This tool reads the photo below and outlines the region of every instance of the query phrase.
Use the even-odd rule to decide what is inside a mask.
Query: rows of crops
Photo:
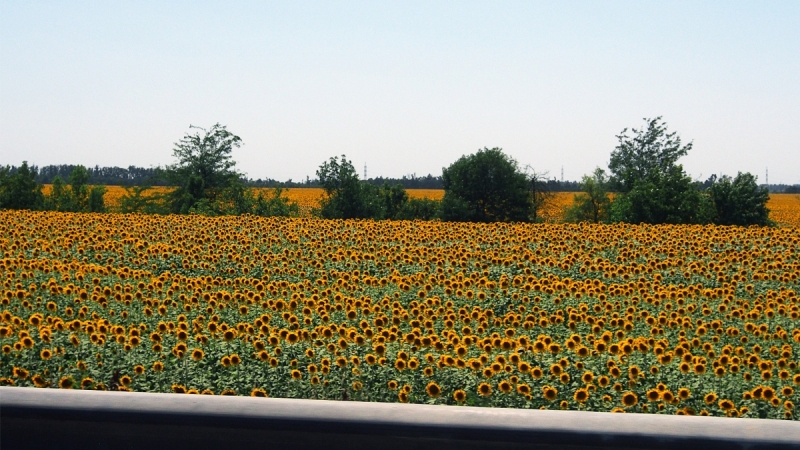
[[[159,216],[0,211],[0,273],[3,281],[0,314],[0,383],[7,385],[99,389],[518,407],[793,418],[800,375],[796,360],[800,347],[800,306],[797,291],[800,268],[800,230],[796,228],[751,228],[688,226],[465,224],[432,222],[340,221],[238,217]]]

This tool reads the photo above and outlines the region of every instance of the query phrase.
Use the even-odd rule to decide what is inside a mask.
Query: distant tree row
[[[599,168],[574,185],[553,180],[527,166],[522,166],[499,148],[483,148],[472,154],[463,156],[442,170],[442,176],[359,179],[356,169],[345,155],[325,161],[316,172],[317,180],[308,179],[300,185],[323,187],[325,194],[320,207],[312,212],[322,218],[462,221],[475,222],[537,222],[542,220],[542,211],[551,204],[554,193],[566,187],[579,191],[563,218],[571,222],[614,222],[668,224],[770,225],[766,205],[770,192],[749,173],[740,173],[735,177],[711,177],[702,183],[693,181],[677,161],[692,149],[692,143],[682,145],[681,138],[658,117],[645,120],[645,127],[621,132],[608,164],[609,174]],[[242,145],[242,140],[218,123],[208,129],[192,127],[173,148],[175,163],[164,168],[110,170],[77,166],[46,166],[45,175],[24,163],[18,168],[6,167],[0,171],[0,208],[103,212],[103,185],[91,186],[93,173],[96,179],[122,177],[141,186],[128,186],[119,208],[121,212],[227,215],[294,216],[300,214],[298,205],[289,201],[278,183],[269,194],[249,189],[254,185],[268,185],[272,181],[248,180],[235,167],[231,152]],[[445,192],[442,201],[409,198],[407,187],[421,188],[441,187]],[[147,181],[159,180],[175,188],[165,195],[152,192]],[[53,187],[47,195],[42,194],[42,180],[49,180]]]
[[[36,181],[37,171],[28,166],[26,161],[12,175],[9,168],[0,168],[0,208],[17,209],[49,210],[67,212],[106,212],[103,197],[106,189],[102,186],[94,186],[90,187],[87,183],[89,177],[87,168],[78,165],[70,172],[67,183],[57,174],[52,181],[52,189],[46,196],[42,191],[42,186]]]

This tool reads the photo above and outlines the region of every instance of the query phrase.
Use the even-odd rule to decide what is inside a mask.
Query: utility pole
[[[767,186],[767,187],[769,186],[768,175],[768,167],[766,168],[765,179],[765,183]]]
[[[564,170],[562,165],[561,170],[561,183],[565,182],[564,181]]]
[[[367,180],[367,165],[365,161],[364,168],[364,180]]]

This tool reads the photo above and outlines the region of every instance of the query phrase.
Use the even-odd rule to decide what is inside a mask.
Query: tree
[[[63,180],[60,175],[56,175],[53,180],[52,184],[51,191],[45,200],[45,209],[49,210],[66,212],[69,211],[75,211],[76,209],[75,203],[71,191]]]
[[[617,136],[619,143],[612,153],[609,168],[612,174],[611,184],[619,190],[611,209],[611,220],[633,223],[701,223],[705,220],[703,212],[703,199],[695,185],[677,162],[680,157],[686,155],[693,144],[681,145],[681,140],[675,132],[668,133],[666,124],[662,122],[661,117],[653,119],[644,119],[647,125],[645,129],[632,129],[633,136],[629,136],[626,128]]]
[[[525,172],[528,180],[528,188],[531,204],[530,220],[533,222],[540,222],[542,219],[540,212],[548,208],[552,203],[554,199],[554,185],[551,180],[547,180],[547,172],[538,172],[530,166],[526,166]]]
[[[684,173],[681,165],[671,166],[666,172],[652,172],[644,179],[636,181],[629,192],[619,194],[612,204],[610,216],[612,222],[663,224],[706,223],[703,213],[701,193],[695,187],[692,179]]]
[[[664,174],[674,167],[679,158],[686,155],[692,147],[692,143],[682,146],[680,137],[675,133],[667,133],[667,126],[660,116],[654,119],[644,119],[647,125],[645,129],[632,129],[633,136],[629,136],[627,128],[616,136],[619,142],[616,148],[612,151],[609,167],[612,174],[611,182],[617,190],[624,193],[632,190],[636,182],[649,178],[652,174]]]
[[[87,210],[90,212],[106,212],[106,208],[104,202],[104,195],[106,192],[106,188],[103,186],[93,186],[89,191],[87,203]]]
[[[13,175],[9,175],[10,167],[0,168],[0,208],[36,210],[42,208],[44,204],[44,197],[41,191],[41,186],[36,181],[37,172],[35,168],[30,168],[25,160]]]
[[[73,169],[68,178],[68,183],[70,187],[73,206],[71,210],[76,212],[81,211],[85,211],[89,209],[89,188],[87,184],[89,177],[89,173],[85,166],[79,165]]]
[[[769,199],[769,189],[765,186],[759,187],[753,174],[739,172],[735,178],[724,176],[712,183],[711,187],[707,191],[711,198],[714,208],[714,223],[722,225],[770,225],[769,212],[766,206]]]
[[[597,167],[592,175],[584,175],[580,184],[581,194],[574,195],[574,204],[566,209],[565,221],[570,222],[586,222],[599,223],[607,219],[611,202],[606,191],[606,187],[608,180],[604,170]]]
[[[501,148],[484,148],[476,153],[462,157],[448,167],[443,169],[443,185],[445,192],[441,207],[442,220],[451,221],[473,221],[480,222],[511,221],[528,221],[531,210],[531,200],[528,189],[528,181],[524,173],[520,170],[516,161],[503,153]]]
[[[397,219],[400,212],[409,200],[408,194],[401,184],[395,184],[390,186],[388,183],[384,183],[380,188],[378,194],[380,198],[381,208],[381,217],[388,219]]]
[[[323,163],[316,172],[318,179],[326,194],[325,198],[321,202],[320,215],[325,218],[339,218],[343,219],[364,218],[374,218],[381,215],[382,211],[380,195],[377,187],[361,182],[353,165],[343,154],[338,161],[334,156],[328,161]]]
[[[240,182],[241,174],[234,170],[235,164],[231,156],[232,148],[239,148],[242,144],[241,138],[231,133],[223,126],[218,123],[208,129],[193,126],[189,127],[199,130],[193,134],[188,133],[174,146],[173,155],[178,161],[174,164],[167,167],[165,173],[168,179],[177,187],[170,196],[170,207],[174,213],[187,213],[200,201],[205,199],[212,204],[228,189]]]

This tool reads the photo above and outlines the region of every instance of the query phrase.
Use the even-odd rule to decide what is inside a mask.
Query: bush
[[[583,192],[574,196],[574,204],[565,210],[565,222],[585,222],[600,223],[607,219],[611,202],[606,191],[607,178],[603,169],[597,168],[591,176],[584,175],[580,184],[580,187]]]
[[[409,199],[401,208],[396,215],[395,218],[399,220],[414,220],[418,219],[423,220],[433,220],[438,218],[442,202],[430,199],[422,198],[420,199]]]
[[[36,170],[31,168],[27,164],[25,160],[13,175],[9,174],[11,168],[7,167],[0,169],[0,208],[34,210],[41,209],[44,205],[44,197],[41,191],[41,186],[35,181],[37,174]]]
[[[769,212],[766,206],[769,199],[769,191],[767,187],[759,187],[754,176],[749,173],[739,173],[734,179],[724,176],[714,182],[707,191],[713,204],[713,222],[722,225],[770,225]]]
[[[526,175],[520,170],[516,161],[503,153],[501,148],[485,148],[472,155],[464,156],[443,170],[443,185],[445,192],[441,205],[441,218],[447,221],[503,222],[512,221],[528,221],[532,208]]]
[[[316,172],[320,183],[325,191],[326,196],[321,202],[320,215],[325,218],[353,219],[360,218],[378,218],[383,215],[384,203],[386,199],[381,197],[380,188],[361,182],[353,165],[343,154],[338,161],[334,156],[328,161],[323,163]]]
[[[695,188],[691,178],[684,173],[682,166],[678,165],[672,167],[665,173],[653,172],[645,179],[636,181],[629,192],[618,194],[610,209],[610,220],[615,222],[662,224],[703,223],[707,221],[703,214],[703,200],[699,191]]]

